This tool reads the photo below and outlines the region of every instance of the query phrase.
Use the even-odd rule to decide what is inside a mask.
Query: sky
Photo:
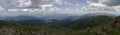
[[[109,13],[113,14],[120,15],[120,0],[0,0],[0,15],[10,15],[25,14],[47,14],[45,15],[50,14],[79,14],[77,15],[88,13]]]

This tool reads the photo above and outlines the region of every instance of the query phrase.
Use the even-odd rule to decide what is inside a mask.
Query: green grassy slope
[[[96,16],[84,18],[79,20],[74,21],[73,24],[72,24],[69,26],[73,29],[84,29],[88,27],[92,27],[104,24],[105,23],[112,20],[113,19],[105,15],[99,15],[101,16]]]

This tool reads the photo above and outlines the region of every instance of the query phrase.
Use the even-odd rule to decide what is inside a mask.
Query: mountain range
[[[76,25],[76,28],[84,27],[85,28],[91,26],[98,25],[103,24],[101,23],[108,21],[106,20],[110,20],[115,17],[117,17],[111,14],[103,13],[92,13],[90,14],[80,15],[76,15],[62,14],[54,14],[43,16],[40,15],[36,16],[20,15],[21,16],[10,16],[0,17],[2,21],[3,20],[7,22],[14,23],[18,23],[24,25],[34,25],[32,26],[37,25],[42,25],[55,24],[63,26],[70,28],[74,28],[74,30]]]
[[[49,35],[119,35],[120,29],[119,31],[120,25],[119,27],[120,23],[119,25],[120,21],[119,23],[120,19],[120,15],[119,17],[115,17],[115,18],[111,16],[105,15],[92,15],[91,17],[89,13],[87,16],[87,17],[76,19],[78,20],[71,20],[71,18],[68,18],[60,21],[51,19],[47,20],[43,20],[40,22],[44,21],[44,23],[43,24],[39,23],[34,23],[30,24],[32,22],[37,22],[40,20],[36,20],[38,19],[31,21],[33,20],[28,19],[30,20],[24,20],[25,21],[23,22],[23,20],[23,19],[16,23],[15,24],[15,20],[13,23],[9,23],[10,21],[9,19],[8,23],[6,20],[6,23],[4,19],[4,21],[0,20],[0,28],[1,32],[0,30],[0,35],[5,35],[6,34],[11,35],[9,34],[13,35],[17,35],[15,34],[22,35],[42,35],[40,34],[44,35],[48,34]],[[23,25],[20,24],[22,23],[23,23],[25,24]],[[28,22],[26,23],[28,24],[24,23],[25,22]],[[27,25],[29,24],[30,26]],[[79,17],[81,17],[80,15]],[[21,22],[21,23],[20,23],[18,22]],[[39,24],[41,25],[38,25]],[[34,25],[36,26],[33,26]]]

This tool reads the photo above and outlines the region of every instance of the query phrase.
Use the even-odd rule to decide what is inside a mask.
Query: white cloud
[[[120,6],[116,6],[114,7],[113,7],[116,11],[120,12]]]
[[[21,7],[25,7],[31,5],[32,2],[29,0],[19,0],[20,5],[18,6]]]
[[[78,2],[77,4],[75,0],[52,0],[54,1],[48,0],[9,0],[5,1],[1,0],[3,1],[0,0],[0,4],[1,3],[7,4],[15,2],[19,2],[21,4],[17,4],[20,5],[15,8],[9,9],[8,10],[10,12],[12,12],[17,13],[15,12],[21,13],[19,12],[24,13],[28,13],[32,14],[30,13],[34,14],[32,13],[43,14],[58,14],[56,13],[62,14],[60,13],[65,14],[80,14],[89,13],[93,13],[97,12],[104,13],[109,12],[107,13],[113,12],[118,13],[116,12],[120,12],[120,6],[114,6],[112,7],[107,5],[109,4],[105,4],[109,1],[107,0],[91,0],[87,1],[88,5],[88,6],[82,8],[76,7],[79,6]],[[64,8],[64,5],[72,6],[75,8],[66,8],[66,9],[55,6],[55,4],[58,4],[63,6]],[[3,8],[5,7],[0,7],[0,10],[7,10],[5,9]]]
[[[3,12],[7,9],[4,9],[4,8],[0,6],[0,12]]]
[[[110,0],[89,0],[87,1],[88,5],[82,8],[80,11],[83,11],[80,13],[108,13],[118,15],[120,15],[120,6],[117,6],[111,3],[108,4],[112,4],[112,6],[104,3],[113,2]],[[114,1],[115,0],[113,0],[113,1]]]
[[[106,7],[94,6],[87,6],[89,7],[85,7],[81,9],[82,11],[87,12],[118,12],[115,10],[111,7]]]
[[[107,5],[100,3],[103,1],[95,0],[90,0],[86,2],[91,6],[105,6]]]
[[[106,5],[99,3],[92,3],[89,5],[94,6],[106,6]]]
[[[51,4],[47,4],[45,5],[41,5],[39,6],[43,9],[40,9],[44,11],[46,8],[54,6]]]
[[[97,3],[101,3],[108,6],[116,6],[120,5],[120,0],[89,0],[89,1]]]

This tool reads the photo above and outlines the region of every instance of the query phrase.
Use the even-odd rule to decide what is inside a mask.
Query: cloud
[[[116,6],[114,7],[113,7],[116,11],[120,12],[120,6]]]
[[[0,7],[1,5],[0,10],[6,10],[6,12],[13,14],[13,13],[17,13],[32,14],[62,14],[60,13],[65,14],[79,14],[77,15],[88,13],[96,13],[94,12],[103,13],[109,13],[113,12],[117,13],[120,12],[120,11],[119,8],[120,10],[119,4],[116,4],[119,2],[116,2],[120,0],[115,0],[117,1],[113,0],[88,0],[87,2],[88,4],[89,5],[82,8],[79,7],[80,5],[78,1],[74,0],[5,0],[7,1],[0,0]],[[119,7],[116,7],[117,6]]]
[[[120,5],[120,0],[108,0],[102,3],[105,4],[109,6],[116,6]]]
[[[87,7],[83,7],[81,11],[91,13],[96,13],[94,12],[101,13],[108,13],[116,15],[120,15],[119,12],[120,14],[120,0],[89,0],[87,1],[88,5]]]
[[[87,1],[88,5],[87,9],[88,8],[87,10],[89,10],[88,6],[89,8],[90,6],[90,9],[94,9],[94,7],[96,11],[96,8],[98,12],[99,11],[110,12],[114,12],[119,13],[120,11],[120,0],[89,0]],[[101,9],[102,9],[102,10],[101,11]],[[95,10],[93,10],[93,11],[94,11]]]
[[[109,6],[116,6],[120,5],[120,0],[88,0],[95,3],[99,3]]]
[[[0,2],[5,3],[9,3],[14,2],[19,0],[0,0]]]
[[[20,3],[17,3],[17,0],[0,0],[0,6],[4,8],[8,8],[6,9],[15,7]]]
[[[115,8],[109,7],[105,7],[93,6],[87,6],[89,7],[85,7],[81,9],[81,11],[88,12],[102,12],[100,13],[109,12],[117,12],[117,11],[113,9]]]
[[[4,8],[0,6],[0,12],[6,11],[5,10]]]
[[[33,9],[33,10],[36,9],[44,10],[48,8],[48,9],[53,11],[53,7],[54,8],[56,7],[60,9],[60,7],[58,7],[54,4],[56,4],[64,6],[69,6],[70,8],[70,4],[72,6],[78,6],[79,4],[74,0],[0,0],[0,6],[6,9],[9,9],[9,11],[12,11],[12,9]],[[15,11],[17,10],[13,10]]]
[[[19,4],[20,3],[18,7],[25,7],[31,5],[32,1],[31,3],[31,0],[19,0]]]

